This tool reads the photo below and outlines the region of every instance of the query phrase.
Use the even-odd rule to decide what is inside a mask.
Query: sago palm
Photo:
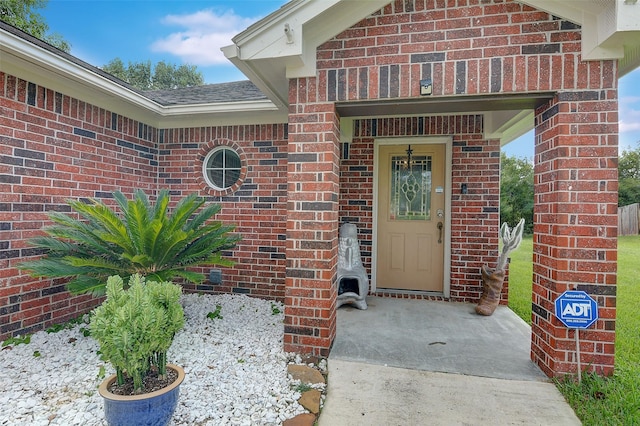
[[[220,205],[210,204],[198,211],[206,201],[194,194],[181,199],[173,209],[169,209],[170,196],[167,190],[160,191],[155,204],[150,203],[149,198],[142,190],[137,190],[132,201],[119,191],[112,194],[120,210],[119,214],[99,200],[90,199],[88,203],[77,200],[69,200],[68,204],[79,214],[79,219],[54,211],[48,215],[54,224],[45,229],[46,235],[30,239],[31,244],[46,251],[45,256],[40,259],[22,263],[19,267],[30,272],[33,276],[51,278],[68,278],[67,289],[73,293],[104,294],[107,277],[118,274],[126,283],[131,275],[139,274],[155,281],[171,281],[176,278],[181,278],[193,283],[203,282],[203,274],[188,269],[195,266],[206,265],[232,266],[233,262],[222,257],[222,251],[234,248],[240,237],[229,233],[235,228],[210,219],[220,211]]]

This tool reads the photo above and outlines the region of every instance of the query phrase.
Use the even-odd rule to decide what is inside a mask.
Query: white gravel
[[[168,353],[168,361],[183,366],[186,376],[180,388],[180,400],[173,418],[172,425],[275,425],[306,411],[297,402],[300,395],[287,373],[287,364],[296,359],[283,351],[283,308],[281,304],[239,295],[205,295],[187,294],[182,297],[186,320],[185,328],[177,335]],[[32,335],[30,344],[13,345],[0,351],[0,425],[104,425],[103,402],[97,391],[102,365],[108,375],[113,374],[111,367],[100,360],[97,354],[98,346],[92,338],[83,336],[81,329],[87,325],[81,325],[54,333],[39,332]],[[207,318],[207,314],[215,311],[217,305],[221,305],[220,318]]]

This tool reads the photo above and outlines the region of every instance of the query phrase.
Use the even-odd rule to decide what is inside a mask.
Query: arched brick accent
[[[186,289],[215,293],[236,293],[284,301],[285,285],[287,182],[287,124],[280,123],[269,125],[247,125],[176,129],[164,129],[159,145],[158,172],[158,186],[169,188],[176,199],[194,192],[204,197],[206,201],[220,204],[222,208],[216,218],[228,224],[234,224],[242,239],[235,249],[226,256],[237,262],[230,268],[222,268],[222,284],[213,284],[207,281],[198,286],[186,285]],[[239,154],[242,162],[241,180],[226,191],[217,191],[206,184],[202,175],[202,162],[211,149],[220,145],[230,146]],[[207,277],[214,266],[200,269]]]

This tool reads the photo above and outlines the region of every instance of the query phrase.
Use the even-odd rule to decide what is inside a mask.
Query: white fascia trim
[[[273,120],[282,121],[282,110],[269,100],[245,101],[202,104],[163,106],[78,64],[39,47],[8,32],[0,31],[0,70],[9,74],[35,83],[105,109],[121,114],[158,128],[165,128],[169,122],[171,127],[176,126],[177,122],[174,118],[183,119],[189,115],[189,121],[195,121],[204,123],[213,121],[230,125],[240,123],[247,124],[247,114],[254,114],[257,121]],[[240,114],[237,118],[233,114]]]
[[[162,109],[159,113],[162,117],[173,116],[178,116],[198,114],[205,114],[249,112],[253,112],[257,113],[264,112],[278,111],[278,108],[269,100],[260,100],[258,101],[242,101],[222,103],[197,104],[187,105],[175,105],[162,107]]]
[[[242,60],[263,59],[303,55],[303,25],[312,19],[342,0],[294,0],[251,26],[234,37],[232,41],[238,48],[237,56]],[[287,43],[284,27],[287,23],[293,31],[293,43]]]
[[[570,1],[544,0],[518,0],[519,3],[525,4],[536,9],[549,13],[555,16],[561,17],[574,23],[582,26],[584,23],[584,18],[585,14],[590,14],[586,10],[580,7],[580,1]]]
[[[227,57],[235,67],[239,69],[257,88],[269,98],[271,103],[277,108],[283,110],[287,110],[289,104],[288,93],[281,93],[269,84],[269,79],[262,76],[259,69],[249,62],[242,61],[236,56],[232,57]],[[235,47],[234,45],[222,48],[226,50]]]
[[[590,46],[583,42],[583,56],[587,59],[626,59],[627,54],[632,54],[634,47],[640,46],[640,3],[627,3],[623,0],[615,0],[615,3],[608,3],[609,7],[605,9],[597,16],[596,27],[597,31],[589,35]],[[591,46],[591,51],[588,52],[584,51]],[[629,58],[632,63],[635,58]]]
[[[159,105],[135,92],[87,69],[87,68],[37,46],[23,39],[5,31],[0,31],[0,53],[11,55],[35,66],[44,68],[69,80],[73,80],[81,85],[86,86],[110,96],[116,96],[126,101],[147,109],[156,109]],[[0,68],[5,59],[0,61]]]
[[[292,0],[282,6],[282,7],[256,22],[232,38],[232,42],[236,45],[244,44],[250,41],[255,37],[260,37],[264,32],[272,27],[274,23],[279,21],[284,17],[288,16],[312,0]]]
[[[484,113],[484,137],[487,139],[500,139],[502,147],[521,135],[526,133],[534,127],[534,110],[508,110],[506,111],[492,111]]]
[[[287,113],[279,110],[273,111],[265,111],[257,112],[253,111],[239,112],[233,112],[209,114],[206,113],[194,115],[173,115],[162,118],[159,128],[163,129],[178,128],[212,127],[221,126],[248,125],[270,125],[274,124],[287,123],[288,119]]]
[[[522,3],[578,24],[582,26],[582,60],[613,60],[625,58],[625,46],[634,45],[640,43],[640,3],[625,3],[625,0],[603,0],[596,2],[591,0],[573,1],[541,0],[518,0]]]

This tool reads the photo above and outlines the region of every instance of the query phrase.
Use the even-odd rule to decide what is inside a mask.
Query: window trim
[[[243,167],[242,163],[242,159],[239,153],[231,146],[221,144],[213,147],[207,154],[203,160],[202,167],[202,175],[208,186],[217,191],[227,191],[235,185],[241,180]],[[217,186],[211,179],[209,173],[213,168],[208,167],[208,164],[212,156],[221,151],[232,152],[237,158],[240,163],[239,167],[226,167],[227,155],[226,152],[223,156],[224,165],[218,170],[221,170],[223,174],[223,179],[226,183],[227,177],[226,173],[230,170],[237,171],[238,175],[238,178],[228,186],[222,187]]]

